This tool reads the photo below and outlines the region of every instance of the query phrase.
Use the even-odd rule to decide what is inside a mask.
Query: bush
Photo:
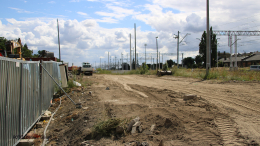
[[[148,72],[148,65],[147,67],[146,63],[142,64],[142,67],[140,69],[140,74],[144,74]]]
[[[68,83],[68,88],[72,88],[77,86],[73,83],[73,80],[68,80],[67,85]]]
[[[168,71],[169,70],[167,61],[163,66],[162,70],[164,71]]]
[[[98,123],[95,125],[94,126],[92,132],[92,136],[93,138],[97,136],[97,135],[102,136],[109,136],[113,134],[115,134],[116,127],[119,126],[120,122],[121,124],[121,120],[119,119],[107,119],[109,120],[102,121]]]

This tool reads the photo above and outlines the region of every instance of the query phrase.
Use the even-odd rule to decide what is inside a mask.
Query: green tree
[[[22,50],[22,57],[25,58],[33,57],[32,53],[33,55],[33,51],[28,49],[28,48],[27,44],[23,44],[25,45],[23,46],[21,52]]]
[[[197,55],[195,58],[195,60],[197,67],[201,67],[202,65],[203,60],[202,59],[201,55]]]
[[[210,36],[211,44],[211,67],[212,67],[216,66],[217,58],[216,60],[217,56],[217,43],[216,34],[213,34],[212,27],[210,29],[211,34]],[[202,57],[202,61],[204,62],[203,65],[204,69],[206,66],[206,41],[207,35],[206,31],[204,31],[201,37],[201,41],[199,45],[199,53]]]
[[[167,60],[168,67],[171,68],[173,66],[171,65],[175,65],[174,64],[173,60],[169,59],[171,60]]]
[[[192,68],[194,64],[195,60],[195,59],[191,57],[188,57],[183,59],[183,63],[185,66],[186,64],[188,68]]]
[[[40,50],[36,53],[38,54],[33,54],[32,58],[33,57],[35,57],[35,58],[39,57],[43,57],[44,55],[44,51],[42,50]]]
[[[6,50],[5,44],[7,40],[6,38],[2,37],[0,37],[0,49],[5,50]]]

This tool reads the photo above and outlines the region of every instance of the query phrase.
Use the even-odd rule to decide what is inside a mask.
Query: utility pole
[[[139,64],[138,59],[138,53],[136,53],[137,57],[136,59],[137,63],[136,66],[138,67]]]
[[[109,51],[108,53],[108,71],[109,69]]]
[[[178,30],[178,35],[174,35],[176,36],[173,38],[177,39],[177,69],[179,66],[179,45],[184,39],[187,35],[189,35],[191,34],[187,33],[180,42],[179,39],[179,33],[180,33]]]
[[[183,67],[183,52],[182,54],[182,69]]]
[[[121,65],[123,71],[123,52],[122,54],[122,64]]]
[[[217,49],[216,47],[217,57],[217,70],[218,68],[218,48],[217,50],[218,46],[218,42],[216,45]],[[221,38],[217,38],[216,40],[220,39]]]
[[[151,64],[150,69],[152,69],[152,64],[153,66],[152,61],[152,55],[151,57]]]
[[[115,71],[116,69],[116,59],[117,57],[115,55]]]
[[[147,44],[144,44],[145,48],[145,65],[146,63],[146,48]]]
[[[179,66],[179,32],[178,30],[177,41],[177,69]]]
[[[130,34],[130,70],[132,70],[132,61],[131,58],[132,60],[131,55],[132,57],[131,52],[131,32]]]
[[[158,45],[157,40],[158,36],[156,37],[154,38],[156,38],[156,42],[157,54],[157,58],[156,71],[158,71]]]
[[[241,39],[237,39],[237,35],[235,35],[235,67],[234,65],[236,71],[238,69],[237,62],[237,41]]]
[[[159,54],[159,70],[161,68],[160,63],[160,51]]]
[[[59,60],[61,63],[61,57],[60,48],[60,44],[59,31],[59,27],[58,18],[57,21],[57,26],[58,32],[58,36],[59,50]]]
[[[162,65],[164,63],[163,60],[163,53],[162,56]]]
[[[137,65],[136,54],[136,24],[134,22],[134,26],[135,36],[135,71],[137,69]]]
[[[206,47],[206,77],[209,73],[210,65],[210,59],[209,61],[210,57],[210,37],[209,33],[210,35],[209,24],[209,0],[207,0],[206,6],[206,10],[207,14],[206,13],[207,19],[207,32]]]
[[[96,60],[95,63],[95,69],[97,69],[96,64]]]
[[[154,69],[154,57],[153,59],[153,71]]]
[[[233,48],[232,41],[232,36],[229,36],[229,38],[230,42],[229,40],[230,46],[230,70],[234,69],[233,68],[233,64],[232,55],[233,54],[232,49]]]
[[[100,70],[101,68],[101,57],[100,59]]]

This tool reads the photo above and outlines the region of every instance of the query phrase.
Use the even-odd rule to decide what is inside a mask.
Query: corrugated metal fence
[[[16,145],[19,141],[19,139],[25,135],[38,120],[43,112],[49,108],[51,99],[52,100],[55,89],[57,89],[55,84],[53,81],[43,69],[42,72],[42,76],[40,73],[40,61],[24,61],[18,60],[2,57],[0,57],[0,146],[9,146]],[[50,61],[42,62],[43,65],[57,82],[60,83],[61,81],[59,66],[60,63]]]

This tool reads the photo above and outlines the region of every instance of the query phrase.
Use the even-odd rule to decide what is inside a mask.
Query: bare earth
[[[67,98],[63,97],[61,109],[56,114],[48,129],[47,136],[49,140],[49,145],[81,145],[84,140],[86,144],[97,145],[130,145],[137,142],[146,142],[150,145],[158,145],[163,142],[165,146],[176,145],[256,145],[260,143],[260,82],[239,82],[233,81],[229,82],[209,81],[203,81],[195,79],[167,76],[159,77],[155,76],[131,75],[95,75],[91,76],[84,76],[83,80],[94,83],[83,90],[78,89],[70,93],[71,98],[77,102],[82,102],[83,109],[76,109],[72,103]],[[114,135],[110,137],[101,137],[91,138],[91,129],[95,123],[101,120],[105,117],[111,118],[132,119],[138,116],[142,124],[142,131],[133,134],[127,133],[120,135]],[[182,97],[186,94],[192,94],[197,95],[198,99],[192,100],[184,101]],[[49,109],[52,111],[57,107],[59,102],[56,102],[54,106]],[[154,124],[156,129],[151,133],[150,128]],[[90,90],[93,95],[88,95]],[[111,90],[105,90],[107,86]]]

